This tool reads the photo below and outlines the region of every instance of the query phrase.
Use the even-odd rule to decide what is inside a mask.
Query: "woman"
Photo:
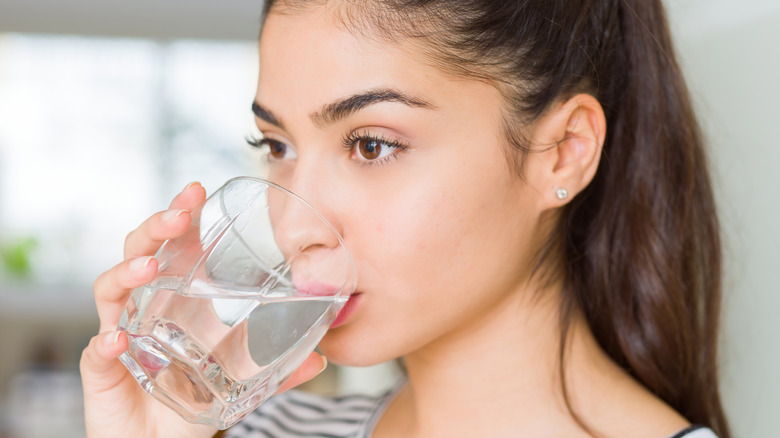
[[[386,397],[326,400],[286,393],[267,403],[226,434],[237,436],[507,436],[692,437],[730,436],[718,395],[716,354],[720,291],[720,253],[717,220],[701,141],[673,51],[660,0],[463,1],[387,0],[370,2],[267,0],[260,44],[260,80],[253,108],[262,137],[251,143],[269,149],[269,177],[314,203],[338,229],[356,259],[360,282],[339,320],[321,342],[320,349],[333,363],[368,365],[403,356],[408,378]],[[190,220],[188,211],[204,200],[204,189],[196,184],[187,187],[166,211],[153,216],[127,237],[124,261],[101,276],[94,286],[102,327],[81,358],[89,436],[209,436],[216,431],[186,423],[142,392],[116,359],[128,343],[114,328],[130,289],[150,280],[157,268],[152,255],[163,240],[181,234]],[[324,367],[314,353],[287,386],[309,379]]]

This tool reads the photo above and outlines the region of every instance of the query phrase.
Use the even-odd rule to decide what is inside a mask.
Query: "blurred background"
[[[211,192],[233,175],[258,173],[260,158],[243,143],[255,127],[250,109],[257,73],[256,39],[261,1],[155,0],[0,0],[0,437],[84,437],[77,359],[98,326],[90,287],[95,277],[121,259],[124,236],[147,216],[166,207],[170,199],[190,181],[199,180]],[[667,7],[682,64],[711,148],[726,245],[726,287],[722,364],[724,400],[736,437],[780,437],[780,379],[778,372],[780,322],[774,315],[780,304],[780,296],[773,272],[778,266],[780,198],[771,188],[780,185],[780,150],[775,134],[780,96],[780,61],[775,44],[780,40],[780,3],[775,0],[667,0]],[[332,367],[308,386],[320,392],[382,391],[398,376],[392,365],[365,369]]]

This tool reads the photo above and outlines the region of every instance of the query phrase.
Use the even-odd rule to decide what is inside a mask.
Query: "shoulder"
[[[671,437],[669,438],[718,438],[711,429],[702,426],[698,426],[694,425],[687,428],[679,432]]]
[[[243,437],[272,437],[276,438],[289,437],[322,437],[343,438],[357,436],[365,424],[369,421],[379,402],[380,398],[362,395],[356,395],[333,397],[324,397],[299,391],[292,390],[276,396],[270,399],[236,425],[227,431],[225,436],[234,438]]]

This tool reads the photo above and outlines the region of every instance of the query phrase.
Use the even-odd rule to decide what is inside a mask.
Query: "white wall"
[[[723,390],[727,412],[737,437],[780,437],[780,319],[775,316],[780,308],[780,289],[774,276],[780,271],[780,233],[777,226],[780,215],[780,137],[780,48],[780,2],[776,0],[666,0],[684,70],[711,147],[726,247],[725,264],[726,269],[724,327],[722,358]]]

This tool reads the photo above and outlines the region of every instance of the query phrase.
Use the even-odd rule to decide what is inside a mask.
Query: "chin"
[[[400,355],[392,355],[387,343],[379,340],[371,339],[367,339],[362,336],[352,336],[350,327],[346,326],[336,328],[331,330],[324,336],[319,345],[318,349],[326,357],[328,361],[338,365],[360,367],[376,365],[398,357]]]

